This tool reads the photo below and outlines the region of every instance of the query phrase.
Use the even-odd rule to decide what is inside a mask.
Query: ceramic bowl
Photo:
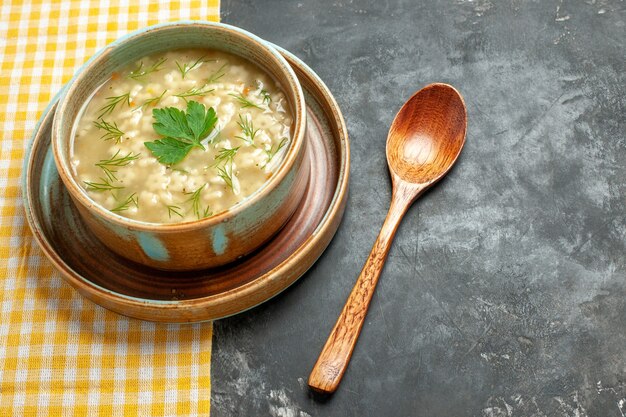
[[[298,79],[287,62],[275,49],[259,38],[241,29],[224,24],[204,22],[177,22],[154,26],[132,33],[101,50],[82,67],[62,92],[54,118],[52,132],[52,144],[55,162],[60,176],[85,224],[103,244],[118,254],[141,264],[165,270],[187,270],[215,267],[229,263],[261,246],[283,226],[296,209],[305,192],[309,168],[305,158],[306,146],[305,135],[306,121],[304,97]],[[256,192],[230,209],[201,220],[172,224],[151,223],[134,220],[115,214],[93,201],[77,182],[70,168],[70,158],[73,127],[82,107],[96,89],[111,77],[113,72],[145,55],[180,48],[202,48],[219,50],[245,58],[273,77],[278,83],[285,94],[293,112],[292,140],[281,164],[269,180]]]

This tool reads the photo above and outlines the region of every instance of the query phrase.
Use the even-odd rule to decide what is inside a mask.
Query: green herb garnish
[[[172,214],[174,214],[182,218],[184,216],[180,213],[181,207],[174,205],[167,205],[168,213],[170,220],[172,216]]]
[[[193,147],[198,146],[204,149],[204,147],[198,144],[198,145],[193,144],[170,137],[165,137],[165,138],[151,142],[145,142],[144,144],[152,153],[156,157],[158,161],[164,164],[174,164],[180,162],[189,152]]]
[[[96,182],[84,181],[87,187],[87,190],[92,191],[106,191],[118,189],[122,189],[125,187],[117,186],[111,184],[111,180],[104,178],[100,178],[100,183]]]
[[[143,108],[146,106],[152,105],[153,107],[157,105],[162,99],[164,95],[168,90],[166,88],[161,94],[161,95],[145,100],[138,108]]]
[[[234,192],[233,175],[233,170],[234,158],[236,154],[239,149],[239,147],[229,149],[227,148],[222,148],[215,157],[216,163],[212,166],[217,167],[218,176],[223,179],[227,186],[231,188]]]
[[[174,107],[170,107],[153,110],[153,116],[157,122],[153,124],[154,131],[165,138],[150,142],[143,143],[162,164],[174,164],[180,162],[189,152],[194,147],[205,149],[201,142],[214,129],[217,119],[215,112],[212,107],[207,110],[204,105],[194,101],[188,101],[186,113]]]
[[[240,139],[250,145],[254,145],[254,140],[257,133],[259,129],[255,129],[252,120],[248,116],[244,117],[239,113],[239,120],[237,123],[242,130],[243,136],[236,136],[236,138]]]
[[[161,58],[156,61],[153,65],[148,68],[144,69],[143,66],[143,60],[135,70],[131,71],[128,77],[136,80],[140,78],[153,72],[156,72],[160,70],[162,65],[168,58]]]
[[[200,200],[201,196],[201,192],[207,184],[205,183],[200,187],[196,190],[192,192],[185,194],[189,194],[192,196],[186,202],[191,202],[192,206],[192,210],[198,219],[206,217],[209,212],[209,208],[208,206],[203,210],[201,211],[201,204]],[[201,213],[203,215],[201,218]]]
[[[282,138],[281,142],[274,149],[274,145],[268,150],[265,151],[268,157],[267,161],[266,161],[265,165],[269,164],[278,152],[287,144],[288,140],[287,138]]]
[[[109,180],[114,181],[118,180],[117,179],[114,173],[118,172],[113,168],[129,165],[131,161],[137,160],[141,154],[134,154],[131,152],[124,156],[118,156],[121,150],[118,150],[110,159],[102,160],[98,163],[94,164],[102,169]]]
[[[179,94],[175,94],[174,96],[182,98],[183,98],[186,102],[188,97],[201,96],[203,96],[215,90],[213,89],[204,90],[206,86],[206,85],[200,88],[194,87],[186,91]]]
[[[136,193],[132,193],[130,196],[116,207],[110,210],[110,211],[115,212],[119,212],[124,211],[129,209],[131,205],[138,207],[138,200],[136,196]]]
[[[245,108],[252,107],[257,108],[262,110],[262,108],[249,100],[240,93],[240,94],[232,94],[228,94],[233,97],[241,104],[241,108]]]
[[[180,73],[181,73],[182,79],[184,79],[188,72],[195,69],[200,66],[203,62],[208,62],[204,60],[204,56],[203,56],[199,58],[195,62],[187,64],[188,63],[186,63],[182,65],[177,61],[175,61],[177,67]]]
[[[230,173],[227,166],[226,165],[224,166],[217,167],[218,175],[219,177],[223,179],[227,186],[231,188],[232,191],[234,191],[233,181],[232,170],[232,164],[230,167]]]
[[[101,137],[104,141],[115,139],[116,143],[120,142],[122,137],[125,133],[120,130],[114,121],[112,125],[104,120],[100,119],[100,122],[96,121],[93,122],[95,127],[99,129],[106,131]]]
[[[224,64],[206,80],[207,84],[213,83],[215,82],[224,76],[226,72],[225,73],[224,68],[229,64]]]
[[[109,102],[99,110],[100,114],[97,118],[101,119],[105,116],[111,114],[119,103],[126,101],[128,106],[130,107],[130,92],[119,96],[108,97],[105,99]]]
[[[216,162],[215,166],[221,163],[228,164],[232,164],[235,156],[238,150],[239,150],[239,146],[235,148],[222,148],[215,157]]]
[[[260,95],[262,98],[263,103],[268,104],[271,102],[271,98],[270,93],[263,89],[260,91]]]

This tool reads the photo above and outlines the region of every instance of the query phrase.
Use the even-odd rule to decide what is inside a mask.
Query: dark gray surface
[[[309,64],[325,80],[341,106],[349,128],[352,150],[351,189],[346,214],[334,241],[312,270],[281,296],[249,312],[214,324],[212,415],[217,416],[584,416],[623,417],[626,413],[626,222],[626,2],[621,0],[553,1],[490,0],[390,1],[222,1],[222,21],[243,27],[293,52]],[[400,104],[422,86],[435,81],[450,82],[462,92],[468,105],[469,123],[466,146],[453,172],[411,208],[397,235],[349,368],[337,393],[325,402],[313,400],[306,387],[307,376],[370,250],[387,209],[390,191],[384,151],[387,129]]]

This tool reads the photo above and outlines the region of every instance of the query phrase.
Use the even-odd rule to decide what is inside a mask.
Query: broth
[[[251,63],[239,57],[218,51],[193,49],[172,51],[145,57],[117,72],[95,92],[84,108],[74,128],[71,162],[75,177],[94,201],[117,214],[136,220],[157,223],[173,223],[200,219],[227,210],[260,189],[278,168],[291,142],[292,115],[286,97],[274,80]],[[211,127],[211,108],[215,113],[215,124]],[[206,123],[198,128],[198,120]]]

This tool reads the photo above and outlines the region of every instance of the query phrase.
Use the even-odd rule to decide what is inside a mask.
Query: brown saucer
[[[334,235],[342,218],[347,197],[349,170],[349,145],[345,122],[331,93],[318,76],[304,63],[288,52],[281,50],[301,82],[307,105],[307,133],[311,174],[305,197],[294,215],[278,235],[257,252],[223,268],[186,272],[166,272],[139,265],[118,256],[107,249],[86,229],[58,176],[50,146],[50,131],[56,103],[56,97],[42,117],[36,129],[24,167],[23,192],[26,217],[35,237],[47,256],[61,273],[63,278],[87,298],[108,309],[127,316],[158,322],[192,322],[216,319],[242,312],[271,298],[289,286],[305,273],[323,252]]]

